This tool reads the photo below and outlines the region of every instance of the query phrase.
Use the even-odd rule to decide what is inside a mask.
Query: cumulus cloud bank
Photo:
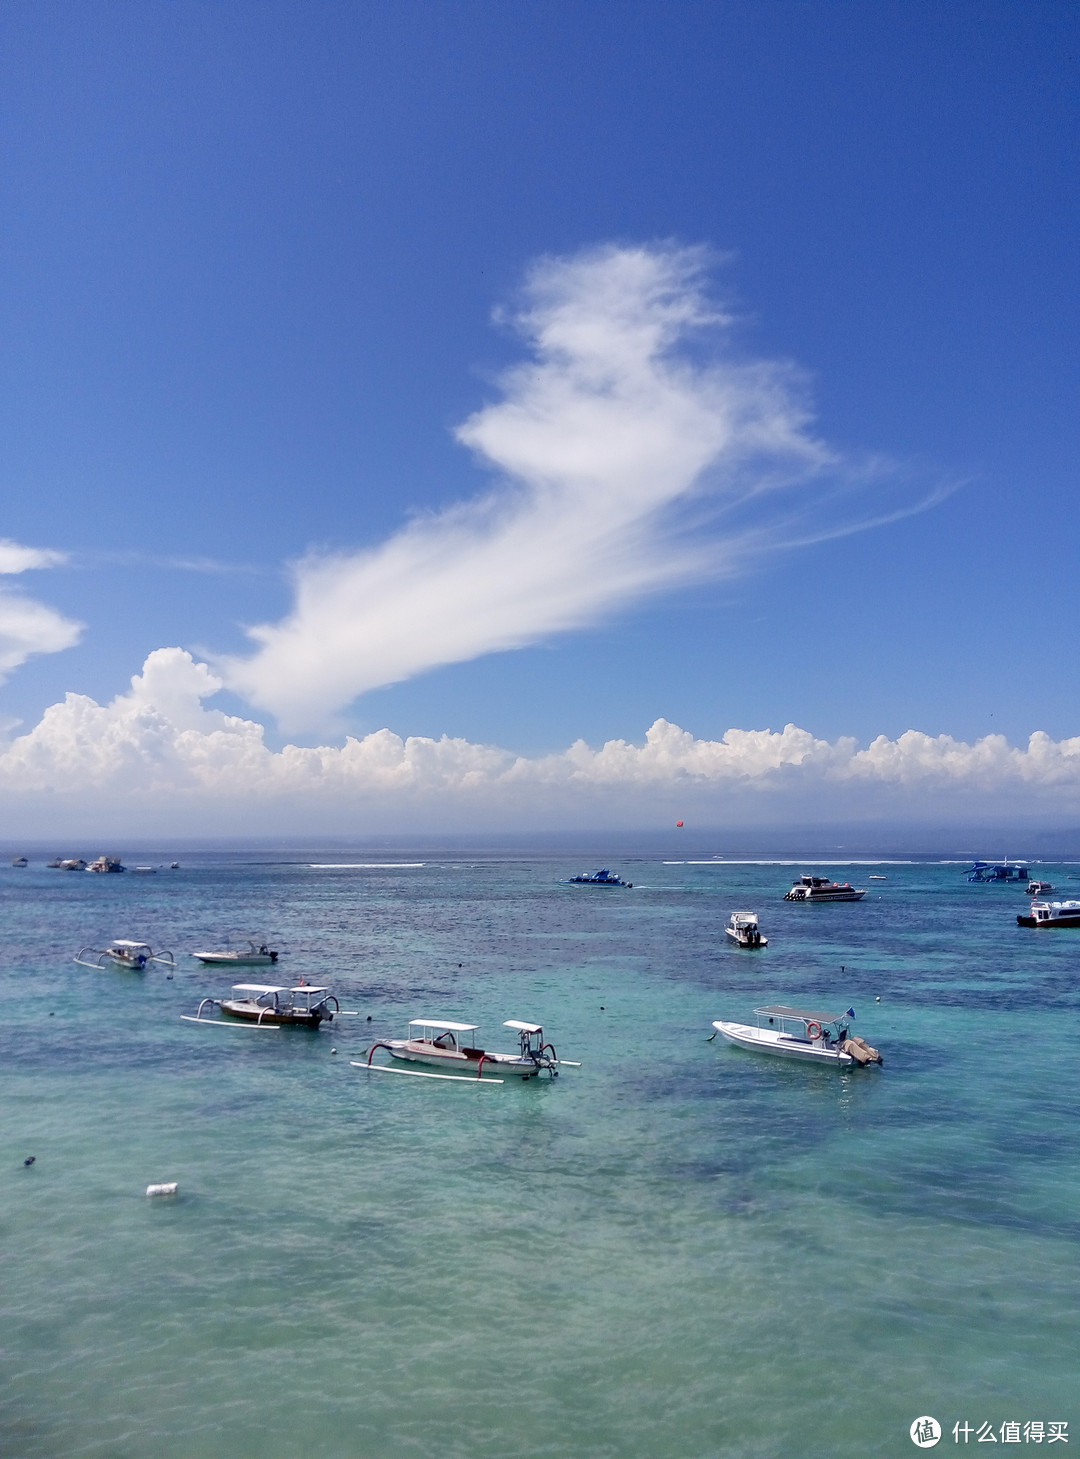
[[[0,683],[4,682],[10,673],[34,655],[52,653],[74,646],[81,637],[84,625],[65,617],[55,609],[0,584]],[[0,576],[18,575],[25,571],[61,565],[67,555],[53,550],[28,547],[7,539],[0,539]]]
[[[523,306],[511,319],[529,346],[530,358],[501,377],[502,399],[475,412],[455,433],[499,477],[488,495],[412,521],[382,545],[367,551],[308,557],[295,566],[295,606],[283,621],[248,630],[259,647],[252,656],[221,659],[216,667],[230,687],[293,729],[317,725],[359,694],[430,668],[528,644],[554,633],[584,626],[637,598],[677,583],[732,572],[747,553],[774,540],[758,505],[746,521],[748,505],[836,462],[812,433],[797,371],[782,362],[740,361],[723,352],[730,321],[709,304],[704,288],[705,253],[676,247],[605,247],[568,259],[546,259],[530,271]],[[714,349],[707,363],[691,351],[707,334]],[[701,528],[724,517],[724,535]]]
[[[403,738],[386,728],[337,746],[269,748],[261,724],[203,706],[222,684],[211,670],[177,647],[151,653],[130,691],[105,706],[76,693],[47,710],[37,727],[0,748],[0,787],[9,802],[75,804],[131,808],[138,826],[148,808],[189,809],[203,833],[237,832],[234,807],[243,806],[245,831],[259,814],[276,829],[352,829],[402,824],[411,820],[469,825],[643,824],[660,809],[694,807],[698,818],[730,819],[734,809],[775,818],[793,810],[831,818],[844,804],[863,813],[874,807],[947,814],[948,805],[1074,814],[1080,809],[1080,736],[1055,742],[1039,731],[1020,749],[996,734],[971,743],[909,731],[894,740],[881,735],[862,750],[851,737],[829,742],[791,724],[779,731],[729,729],[719,740],[702,739],[660,718],[638,744],[616,739],[594,749],[581,740],[562,752],[534,758],[460,739]]]

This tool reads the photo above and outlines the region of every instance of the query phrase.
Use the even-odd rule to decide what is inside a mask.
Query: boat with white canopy
[[[372,1063],[377,1049],[385,1049],[395,1060],[423,1065],[443,1070],[442,1078],[486,1079],[490,1082],[504,1082],[490,1076],[511,1076],[527,1080],[545,1072],[552,1077],[557,1077],[559,1065],[581,1067],[571,1061],[559,1059],[553,1046],[545,1041],[542,1025],[510,1019],[502,1025],[517,1032],[519,1045],[518,1053],[494,1052],[478,1047],[474,1038],[479,1026],[436,1018],[410,1019],[407,1038],[381,1041],[371,1046],[364,1067],[383,1072],[410,1072]]]
[[[336,1015],[359,1016],[356,1012],[341,1010],[337,999],[325,986],[312,986],[302,983],[296,987],[243,983],[232,986],[232,997],[225,999],[203,998],[195,1015],[182,1015],[183,1021],[220,1026],[270,1028],[292,1026],[316,1029],[324,1022],[330,1023]],[[222,1017],[213,1016],[213,1009],[219,1009]]]
[[[116,939],[104,949],[82,948],[74,960],[77,964],[103,970],[108,962],[128,970],[143,971],[150,962],[162,962],[174,968],[175,960],[171,951],[155,952],[149,944],[127,939]]]
[[[845,902],[858,901],[866,895],[865,889],[856,889],[846,882],[841,884],[823,877],[804,874],[794,881],[792,887],[785,895],[784,900],[796,902]]]
[[[780,1005],[771,1005],[755,1009],[756,1026],[724,1021],[714,1021],[713,1027],[728,1042],[752,1051],[807,1062],[843,1067],[883,1062],[880,1053],[860,1038],[850,1036],[849,1026],[855,1015],[851,1008],[839,1015]]]
[[[733,911],[730,916],[725,932],[738,946],[749,948],[766,947],[769,940],[761,935],[757,913],[748,911]]]

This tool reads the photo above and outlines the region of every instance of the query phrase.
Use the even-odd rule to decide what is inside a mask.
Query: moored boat
[[[607,868],[602,868],[590,873],[583,873],[566,879],[568,884],[611,887],[632,887],[632,882],[625,881],[616,873]]]
[[[1020,914],[1016,917],[1019,926],[1031,928],[1059,928],[1080,927],[1080,901],[1072,900],[1050,902],[1040,900],[1032,902],[1029,915]]]
[[[175,962],[172,952],[166,950],[156,954],[149,944],[128,939],[116,939],[104,949],[84,948],[73,960],[80,965],[103,969],[108,961],[116,966],[135,971],[143,971],[150,962],[162,962],[174,967]],[[86,958],[89,953],[92,959]]]
[[[246,947],[216,951],[194,952],[190,955],[207,965],[247,965],[266,966],[277,962],[279,954],[265,943],[248,940]]]
[[[823,877],[804,874],[795,880],[791,888],[785,895],[784,900],[804,902],[824,902],[857,901],[866,895],[865,889],[855,889],[847,882],[840,884]]]
[[[372,1059],[378,1049],[384,1049],[396,1060],[441,1069],[449,1076],[481,1079],[485,1076],[514,1076],[527,1080],[544,1072],[556,1078],[559,1064],[569,1063],[558,1059],[554,1046],[544,1041],[542,1025],[515,1020],[506,1021],[503,1026],[518,1033],[519,1049],[516,1054],[490,1051],[477,1047],[474,1038],[479,1026],[442,1019],[421,1018],[409,1021],[407,1038],[376,1042],[368,1051],[367,1066],[373,1068]]]
[[[1010,863],[1006,857],[1002,863],[988,863],[984,861],[975,861],[966,873],[967,881],[972,882],[1016,882],[1029,880],[1029,870],[1026,863]]]
[[[727,1041],[744,1049],[790,1059],[839,1067],[883,1062],[881,1055],[864,1040],[850,1035],[849,1026],[855,1015],[853,1008],[838,1016],[779,1004],[754,1009],[758,1021],[755,1026],[725,1021],[714,1021],[713,1027]]]
[[[730,914],[729,921],[725,928],[725,934],[740,946],[749,948],[766,947],[769,940],[761,935],[757,913],[748,911],[735,911]]]
[[[196,1015],[182,1015],[185,1021],[207,1023],[224,1022],[207,1016],[204,1010],[216,1008],[226,1017],[258,1026],[295,1026],[316,1029],[324,1022],[330,1023],[341,1010],[337,999],[326,987],[301,984],[295,987],[243,983],[232,986],[232,997],[220,1000],[207,998],[200,1002]]]
[[[17,856],[12,859],[11,864],[13,868],[25,868],[29,865],[28,860],[25,856]]]
[[[88,865],[87,870],[98,873],[117,873],[122,872],[126,869],[119,858],[102,855]]]
[[[1030,880],[1026,889],[1026,895],[1033,898],[1045,899],[1054,889],[1053,885],[1047,881],[1035,880]]]

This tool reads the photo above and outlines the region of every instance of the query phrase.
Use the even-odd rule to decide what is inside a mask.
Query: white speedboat
[[[1017,924],[1024,927],[1054,928],[1080,927],[1080,901],[1074,900],[1052,902],[1042,901],[1033,901],[1028,915],[1017,915]]]
[[[119,858],[102,855],[88,865],[87,870],[97,873],[120,873],[126,869]]]
[[[823,877],[804,875],[794,881],[791,889],[785,895],[785,900],[803,902],[832,902],[860,900],[866,894],[865,889],[855,889],[848,883],[840,884]]]
[[[1033,898],[1044,899],[1054,890],[1053,885],[1047,881],[1037,880],[1030,880],[1026,889],[1026,895]]]
[[[176,965],[171,951],[155,952],[149,944],[127,939],[116,939],[104,949],[83,948],[73,961],[81,965],[103,970],[107,962],[129,970],[143,971],[150,962],[162,962],[172,966]]]
[[[239,965],[251,965],[264,966],[276,963],[279,955],[277,951],[270,949],[268,945],[251,940],[247,943],[246,947],[219,951],[193,952],[191,955],[205,964],[222,966]]]
[[[557,1077],[558,1065],[569,1063],[558,1059],[553,1045],[545,1042],[541,1025],[514,1020],[505,1021],[504,1026],[518,1033],[519,1049],[517,1053],[494,1052],[477,1047],[474,1037],[479,1027],[442,1019],[411,1019],[407,1038],[378,1042],[368,1051],[367,1066],[377,1068],[372,1062],[375,1051],[385,1048],[395,1060],[438,1068],[451,1077],[482,1078],[486,1076],[514,1076],[526,1080],[544,1072]]]
[[[849,1025],[854,1016],[853,1008],[838,1016],[776,1004],[753,1010],[758,1021],[755,1026],[716,1020],[712,1026],[726,1041],[748,1050],[801,1061],[843,1067],[855,1064],[883,1063],[881,1055],[863,1040],[850,1036]]]
[[[767,946],[769,940],[761,935],[757,913],[748,911],[736,911],[731,914],[724,933],[741,947],[754,948]]]
[[[200,1002],[196,1015],[182,1015],[184,1021],[219,1024],[230,1018],[255,1026],[268,1027],[295,1026],[317,1029],[323,1021],[330,1023],[340,1010],[337,998],[325,987],[301,985],[292,988],[280,986],[243,983],[234,985],[231,998],[219,1000],[207,998]],[[218,1008],[225,1018],[217,1019],[206,1011]]]

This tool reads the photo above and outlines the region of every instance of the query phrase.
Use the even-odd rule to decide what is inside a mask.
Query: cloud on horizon
[[[0,584],[0,684],[32,656],[58,652],[78,644],[84,630],[84,625],[63,615],[52,607]],[[8,539],[0,539],[0,576],[18,575],[26,571],[44,569],[60,565],[67,561],[67,554],[54,550],[28,547]]]
[[[498,480],[484,496],[415,519],[378,547],[353,553],[311,554],[294,566],[295,606],[282,621],[248,629],[258,647],[251,657],[222,657],[214,666],[226,684],[293,732],[322,725],[358,695],[432,669],[588,626],[646,595],[689,582],[734,575],[765,550],[847,532],[914,510],[911,487],[880,461],[855,469],[812,435],[802,375],[785,361],[738,361],[729,350],[731,319],[711,305],[704,290],[708,254],[699,248],[605,246],[568,258],[544,258],[528,274],[522,307],[509,319],[526,341],[530,357],[500,377],[501,399],[480,409],[457,429],[456,436]],[[784,489],[829,471],[833,490],[815,490],[813,521],[801,519]],[[888,486],[902,488],[900,505],[882,503]],[[855,488],[869,493],[865,511],[850,502]],[[830,499],[848,493],[843,512],[831,514]]]
[[[1056,741],[1037,731],[1022,749],[993,734],[972,744],[911,730],[894,740],[881,735],[862,750],[851,737],[829,742],[791,724],[779,731],[730,729],[718,740],[702,739],[660,718],[639,745],[619,738],[594,749],[581,740],[558,753],[533,758],[456,738],[401,737],[386,728],[338,746],[268,748],[261,724],[203,707],[222,685],[211,669],[177,647],[152,652],[129,692],[104,705],[74,693],[48,709],[35,729],[0,746],[0,786],[11,807],[33,806],[29,827],[52,805],[62,814],[80,806],[129,814],[129,831],[144,826],[148,811],[191,820],[205,834],[236,834],[240,807],[243,829],[367,830],[405,824],[497,825],[505,829],[599,824],[640,826],[676,807],[698,821],[736,823],[736,815],[777,823],[795,813],[829,819],[878,813],[948,819],[951,813],[1076,815],[1080,810],[1080,737]]]

